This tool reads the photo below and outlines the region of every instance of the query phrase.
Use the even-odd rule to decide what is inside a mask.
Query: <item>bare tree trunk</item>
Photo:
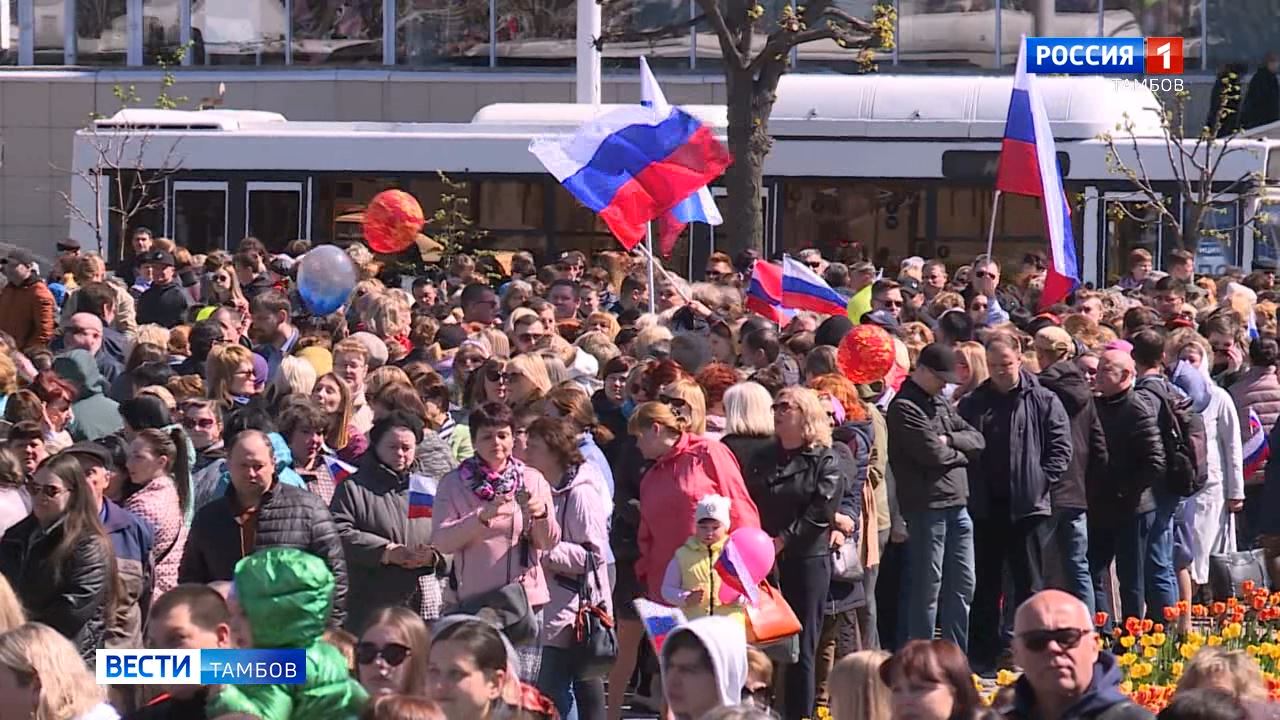
[[[757,81],[748,70],[732,71],[728,77],[728,145],[735,161],[724,174],[729,198],[726,220],[727,240],[723,249],[732,255],[750,248],[764,254],[764,225],[762,199],[762,186],[763,165],[771,145],[767,124],[776,96],[776,79],[769,77],[772,82]]]

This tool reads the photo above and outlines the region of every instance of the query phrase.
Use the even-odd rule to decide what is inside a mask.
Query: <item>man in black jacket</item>
[[[1053,326],[1041,329],[1035,336],[1034,349],[1041,369],[1039,380],[1043,386],[1056,394],[1068,415],[1073,450],[1070,462],[1059,483],[1051,487],[1052,522],[1052,541],[1057,552],[1058,572],[1048,571],[1046,580],[1049,585],[1065,590],[1085,604],[1091,615],[1095,611],[1092,582],[1088,567],[1087,486],[1104,482],[1108,455],[1105,435],[1093,401],[1092,389],[1074,358],[1075,346],[1070,335],[1061,328]]]
[[[1001,628],[1000,602],[1006,561],[1010,569],[1013,587],[1012,603],[1020,604],[1041,588],[1043,536],[1050,514],[1050,489],[1059,483],[1068,466],[1072,452],[1068,417],[1056,395],[1043,387],[1032,373],[1023,369],[1021,350],[1014,339],[998,334],[988,341],[986,353],[990,378],[962,400],[958,408],[962,417],[985,437],[985,447],[978,458],[970,484],[969,508],[973,518],[976,584],[971,623],[991,630],[977,635],[970,649],[970,658],[980,670],[994,670],[999,652],[1006,649],[1013,633]]]
[[[193,521],[179,571],[179,581],[203,583],[233,579],[235,564],[244,556],[269,547],[292,547],[307,551],[324,559],[335,577],[333,614],[329,623],[331,627],[340,627],[345,619],[348,582],[343,546],[330,512],[321,499],[307,490],[277,482],[275,476],[275,460],[270,439],[259,430],[247,430],[237,435],[230,451],[228,465],[230,483],[224,496],[208,503],[197,512]]]
[[[163,250],[154,250],[140,257],[142,266],[151,266],[152,283],[137,301],[137,319],[139,324],[153,323],[170,328],[184,323],[186,311],[190,304],[188,295],[175,280],[175,260],[171,254]]]
[[[962,418],[940,394],[946,384],[955,382],[956,354],[951,347],[935,343],[922,349],[916,367],[890,404],[887,416],[890,467],[896,484],[896,493],[909,535],[907,550],[913,577],[907,600],[908,632],[910,639],[931,639],[936,624],[942,626],[942,638],[968,649],[969,607],[974,593],[973,525],[966,508],[969,491],[968,464],[985,447],[984,437]]]
[[[1135,393],[1133,388],[1136,374],[1133,358],[1122,350],[1108,350],[1101,358],[1095,384],[1100,396],[1094,401],[1107,440],[1108,464],[1105,482],[1088,487],[1089,521],[1088,525],[1090,573],[1093,577],[1096,610],[1108,610],[1112,619],[1118,615],[1111,606],[1102,582],[1114,560],[1120,587],[1122,617],[1142,617],[1144,594],[1144,551],[1154,518],[1155,504],[1151,489],[1153,484],[1162,480],[1165,472],[1165,452],[1157,420],[1157,409],[1145,395]]]
[[[1243,129],[1249,129],[1274,122],[1280,119],[1280,82],[1277,77],[1277,73],[1280,69],[1280,57],[1273,53],[1267,53],[1263,64],[1254,72],[1244,96],[1240,114],[1241,125]]]

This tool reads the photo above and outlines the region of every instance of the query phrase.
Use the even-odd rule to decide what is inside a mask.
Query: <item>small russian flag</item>
[[[789,256],[784,256],[781,283],[781,300],[784,307],[799,310],[805,310],[828,315],[845,315],[848,300],[832,289],[828,283],[809,267]]]
[[[1255,410],[1250,407],[1245,432],[1246,438],[1242,448],[1244,456],[1244,475],[1247,479],[1262,470],[1269,458],[1269,442],[1260,419]]]
[[[341,460],[337,457],[332,455],[327,455],[324,459],[326,466],[330,473],[335,485],[339,484],[346,479],[357,472],[357,468]]]
[[[663,643],[669,634],[679,627],[688,623],[687,619],[680,609],[663,605],[641,598],[637,598],[632,602],[642,621],[643,625],[655,652],[660,655]]]
[[[409,479],[409,502],[408,515],[409,519],[424,518],[431,518],[433,514],[434,499],[436,494],[438,483],[434,478],[419,474],[410,474]]]
[[[740,595],[745,595],[752,606],[758,604],[759,594],[759,583],[765,578],[752,578],[747,570],[747,566],[740,554],[736,545],[731,541],[725,543],[720,556],[715,564],[714,569],[725,584],[734,590]]]

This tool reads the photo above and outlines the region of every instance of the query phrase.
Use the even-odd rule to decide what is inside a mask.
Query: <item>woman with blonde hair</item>
[[[13,588],[5,577],[0,574],[0,633],[6,633],[22,625],[26,622],[25,612]]]
[[[816,695],[816,654],[824,622],[825,604],[832,574],[830,530],[845,486],[832,444],[832,425],[827,409],[814,390],[795,386],[783,388],[772,405],[776,439],[774,472],[765,476],[765,484],[748,484],[748,490],[760,513],[762,529],[774,538],[781,593],[800,620],[799,660],[786,669],[785,696],[796,717],[813,717]]]
[[[0,635],[0,672],[6,676],[0,682],[0,686],[8,689],[3,694],[3,706],[6,713],[34,720],[113,720],[119,717],[115,710],[107,703],[105,690],[96,681],[93,672],[81,661],[74,645],[53,629],[40,623],[27,623]]]
[[[264,396],[268,406],[273,412],[281,409],[285,400],[292,396],[311,396],[318,378],[314,366],[302,358],[291,356],[282,358],[277,371],[265,389]]]
[[[207,396],[220,404],[224,412],[246,404],[257,394],[252,353],[247,348],[238,345],[224,344],[216,346],[210,351],[206,368],[207,385],[206,390]]]
[[[603,311],[597,311],[588,315],[584,323],[584,333],[599,332],[605,334],[611,342],[617,335],[621,328],[616,317],[612,313]]]
[[[325,443],[329,450],[336,452],[339,458],[347,462],[354,462],[368,447],[367,437],[355,428],[352,421],[353,413],[353,401],[349,385],[337,374],[330,372],[317,379],[312,391],[311,396],[325,413],[329,421],[325,433]]]
[[[399,384],[412,387],[412,382],[408,375],[402,368],[392,365],[384,365],[369,372],[365,384],[365,397],[370,400],[386,387],[393,384]]]
[[[831,696],[830,707],[832,720],[891,720],[891,691],[881,678],[879,670],[882,664],[892,656],[884,650],[867,650],[850,654],[836,662],[830,677]]]
[[[1242,651],[1226,649],[1220,646],[1202,647],[1186,664],[1177,685],[1177,694],[1190,690],[1210,688],[1223,690],[1242,700],[1264,703],[1268,701],[1267,687],[1259,666],[1255,660]]]
[[[734,455],[748,484],[761,484],[765,480],[752,476],[773,473],[774,422],[771,409],[772,399],[767,389],[755,382],[742,382],[729,387],[724,394],[723,404],[725,409],[725,432],[721,440]]]
[[[132,352],[132,348],[138,345],[146,343],[152,344],[162,349],[167,355],[170,336],[170,330],[160,325],[152,323],[140,326],[130,348],[130,353]]]
[[[687,422],[687,431],[699,435],[705,435],[707,430],[705,393],[700,385],[692,378],[682,377],[660,388],[656,400],[671,407],[676,414],[682,416]]]
[[[967,341],[958,344],[955,348],[957,352],[957,374],[960,381],[953,392],[951,398],[952,403],[957,403],[989,378],[989,374],[986,359],[986,351],[982,344],[974,341]]]
[[[370,617],[355,647],[356,677],[371,697],[393,694],[425,695],[427,656],[430,644],[430,635],[427,625],[418,614],[404,607],[394,606],[376,609]]]
[[[907,322],[902,325],[900,331],[903,341],[907,347],[911,364],[914,368],[919,352],[926,346],[934,342],[934,334],[924,322]]]
[[[540,400],[551,390],[552,385],[545,362],[536,354],[522,354],[510,359],[506,364],[509,381],[507,404],[514,408],[531,404]]]

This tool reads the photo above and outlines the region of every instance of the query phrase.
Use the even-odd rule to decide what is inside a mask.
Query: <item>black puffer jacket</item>
[[[420,597],[419,577],[436,573],[437,565],[414,569],[381,563],[388,544],[393,543],[411,548],[430,544],[432,529],[431,518],[409,519],[409,474],[398,475],[378,460],[372,450],[364,455],[358,472],[337,486],[330,508],[345,549],[351,577],[347,626],[356,632],[362,631],[369,616],[383,606],[399,606],[416,608]]]
[[[1000,393],[988,379],[960,402],[959,412],[965,420],[988,439],[1003,425],[999,415],[1012,410],[1008,421],[1007,456],[993,452],[995,442],[985,447],[973,469],[978,470],[971,479],[969,509],[974,518],[984,519],[990,516],[992,503],[990,493],[994,487],[979,478],[1008,477],[1010,520],[1016,520],[1036,516],[1047,516],[1050,511],[1050,488],[1058,484],[1066,471],[1072,454],[1068,416],[1054,393],[1042,387],[1034,375],[1023,368],[1017,387],[1008,394]]]
[[[257,510],[257,529],[253,547],[245,549],[242,544],[241,528],[235,517],[241,510],[233,485],[229,485],[223,496],[210,502],[198,510],[193,520],[179,571],[179,583],[205,583],[233,579],[235,564],[246,555],[269,547],[290,547],[305,550],[325,560],[335,579],[332,627],[340,627],[345,620],[348,578],[343,546],[332,516],[321,498],[305,489],[277,482],[262,498]]]
[[[1050,365],[1040,373],[1039,380],[1043,386],[1056,394],[1065,409],[1070,422],[1072,449],[1071,459],[1061,481],[1051,488],[1053,510],[1070,509],[1087,509],[1087,484],[1096,484],[1104,481],[1108,459],[1106,439],[1093,399],[1091,389],[1078,365],[1069,359]]]
[[[1096,399],[1095,404],[1105,434],[1108,451],[1108,463],[1106,475],[1102,482],[1087,487],[1090,519],[1112,525],[1139,513],[1156,509],[1151,487],[1164,478],[1166,465],[1163,442],[1157,419],[1157,408],[1142,394],[1130,389],[1112,396]]]
[[[813,447],[794,451],[778,450],[776,469],[763,486],[747,483],[747,488],[760,513],[761,526],[770,536],[783,538],[784,543],[783,553],[792,558],[821,557],[829,553],[831,523],[839,507],[845,484],[835,452],[828,447]]]
[[[42,533],[34,514],[29,516],[7,530],[0,542],[0,570],[10,583],[28,614],[28,620],[47,624],[73,642],[88,665],[93,667],[96,649],[103,647],[106,628],[105,620],[109,594],[109,585],[115,574],[114,556],[106,538],[92,535],[83,537],[66,559],[55,583],[50,554],[63,537],[61,521]]]
[[[137,305],[137,320],[140,325],[152,323],[171,328],[183,323],[186,310],[191,304],[187,295],[178,283],[155,283],[140,296]]]

